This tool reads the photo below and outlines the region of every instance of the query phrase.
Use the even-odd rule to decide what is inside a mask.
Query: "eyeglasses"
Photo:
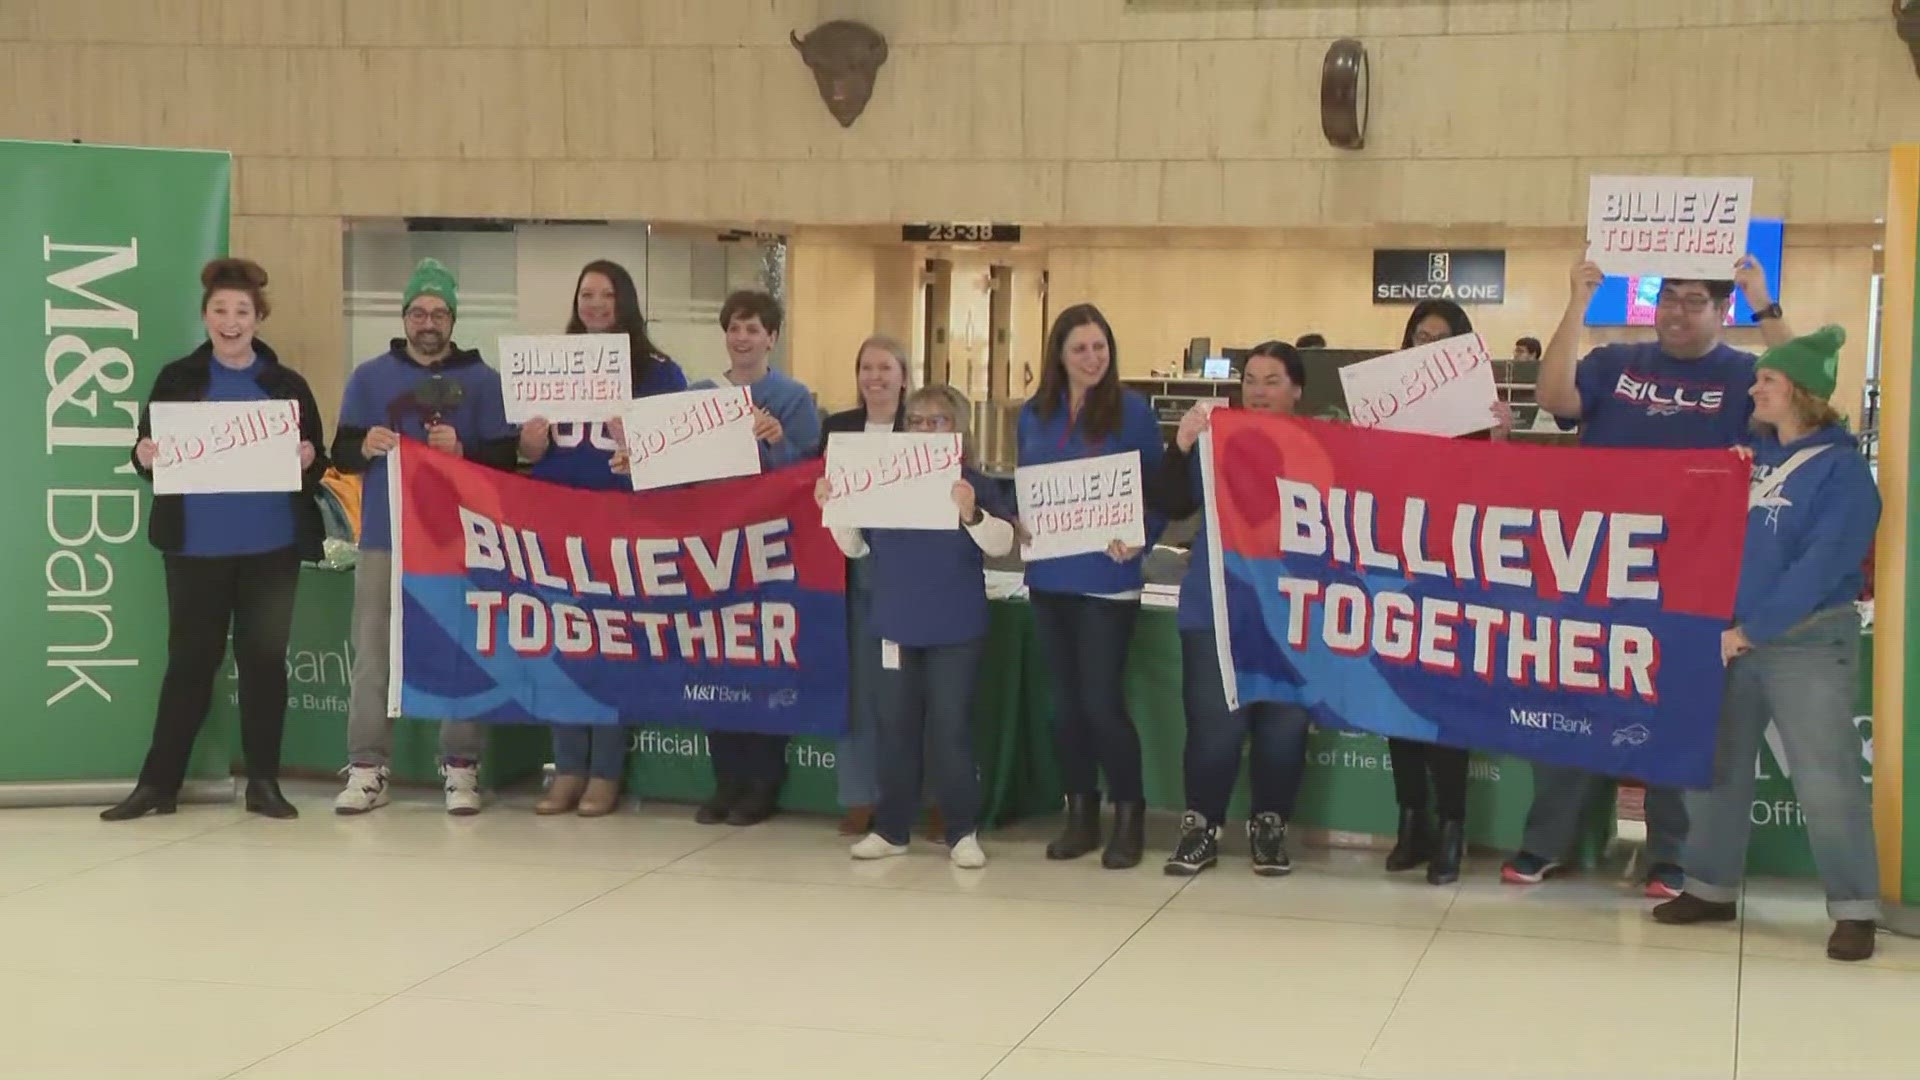
[[[1658,299],[1658,305],[1664,307],[1677,307],[1691,314],[1700,314],[1708,310],[1717,302],[1711,295],[1682,295],[1670,293],[1662,293]]]
[[[940,414],[917,414],[909,413],[906,418],[906,427],[910,430],[921,430],[944,431],[951,430],[955,424],[951,417]]]
[[[451,325],[453,318],[451,310],[440,310],[408,309],[404,316],[406,322],[417,325]]]

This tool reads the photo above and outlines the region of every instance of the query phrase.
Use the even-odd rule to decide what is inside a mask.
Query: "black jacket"
[[[864,431],[867,418],[866,410],[864,406],[830,415],[823,423],[820,442],[816,450],[816,456],[824,456],[830,435],[835,432],[856,433]],[[896,432],[905,430],[905,407],[903,394],[902,403],[895,415],[893,428]]]
[[[304,561],[318,561],[323,558],[324,525],[317,501],[321,480],[329,467],[321,413],[305,379],[282,363],[264,341],[255,340],[254,351],[263,366],[255,381],[270,398],[297,402],[302,439],[314,447],[314,462],[304,471],[302,491],[288,494],[295,507],[295,549]],[[199,348],[161,369],[139,420],[137,440],[151,438],[150,405],[154,402],[190,402],[204,400],[211,381],[212,346],[204,341]],[[185,512],[184,495],[155,495],[152,500],[148,537],[153,546],[165,553],[177,553],[185,542]],[[137,473],[151,482],[152,472],[138,465],[137,444],[131,456]]]

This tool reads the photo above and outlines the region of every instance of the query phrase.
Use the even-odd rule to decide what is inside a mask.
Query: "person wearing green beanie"
[[[411,309],[416,299],[423,295],[436,296],[444,302],[450,317],[457,319],[458,303],[457,281],[451,271],[438,260],[429,257],[421,259],[404,287],[402,307],[404,311]]]
[[[1681,895],[1653,909],[1655,920],[1670,924],[1732,921],[1738,916],[1759,747],[1770,722],[1780,731],[1788,772],[1806,819],[1809,843],[1836,927],[1827,944],[1829,958],[1860,961],[1874,954],[1879,882],[1870,798],[1861,776],[1861,743],[1852,721],[1859,676],[1860,622],[1854,603],[1864,587],[1863,567],[1882,511],[1875,480],[1844,420],[1826,401],[1835,388],[1844,331],[1832,325],[1776,345],[1759,359],[1752,396],[1756,434],[1744,553],[1734,607],[1734,625],[1723,633],[1722,654],[1729,671],[1718,729],[1714,787],[1686,796],[1692,827],[1684,853],[1685,881]]]

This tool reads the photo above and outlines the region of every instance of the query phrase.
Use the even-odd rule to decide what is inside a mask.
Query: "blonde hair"
[[[902,385],[900,402],[896,408],[896,414],[904,412],[911,385],[911,366],[907,347],[895,338],[882,334],[874,334],[863,340],[856,352],[855,362],[857,379],[860,360],[869,349],[878,349],[892,356],[899,365]],[[864,409],[864,399],[861,403]]]
[[[917,403],[935,404],[948,413],[953,425],[953,432],[961,437],[964,461],[970,466],[974,463],[974,450],[970,427],[971,404],[968,398],[958,389],[946,384],[931,384],[913,391],[906,397],[906,406],[910,407]]]
[[[1796,421],[1810,431],[1818,431],[1835,425],[1846,426],[1847,420],[1846,416],[1833,407],[1829,401],[1810,392],[1796,383],[1790,383],[1791,391],[1788,406]],[[1758,434],[1777,435],[1775,426],[1756,418],[1750,426]]]

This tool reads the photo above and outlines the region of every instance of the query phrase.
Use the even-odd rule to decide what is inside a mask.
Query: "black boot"
[[[100,813],[100,818],[105,821],[118,821],[136,819],[149,813],[160,814],[174,814],[177,808],[177,793],[164,791],[156,787],[138,783],[134,790],[120,803]]]
[[[1431,825],[1426,811],[1402,807],[1400,814],[1396,844],[1386,858],[1385,867],[1388,872],[1399,872],[1412,869],[1426,862],[1430,856],[1431,838]]]
[[[1126,804],[1115,804],[1112,831],[1101,859],[1104,869],[1125,869],[1137,866],[1143,857],[1145,803]]]
[[[777,781],[754,780],[745,782],[742,794],[726,817],[726,823],[732,826],[745,827],[756,825],[768,819],[777,812],[781,783]]]
[[[1078,858],[1094,850],[1100,843],[1100,797],[1098,793],[1067,796],[1065,825],[1059,836],[1047,846],[1045,854],[1050,860],[1068,860]]]
[[[1464,851],[1464,822],[1457,820],[1442,820],[1426,875],[1430,885],[1451,885],[1458,880]]]
[[[741,781],[731,778],[722,777],[716,779],[714,792],[697,809],[694,820],[701,824],[718,824],[724,822],[743,794],[743,785]]]
[[[298,811],[283,795],[277,780],[249,780],[245,792],[245,807],[247,811],[275,819],[293,819],[298,817]]]

